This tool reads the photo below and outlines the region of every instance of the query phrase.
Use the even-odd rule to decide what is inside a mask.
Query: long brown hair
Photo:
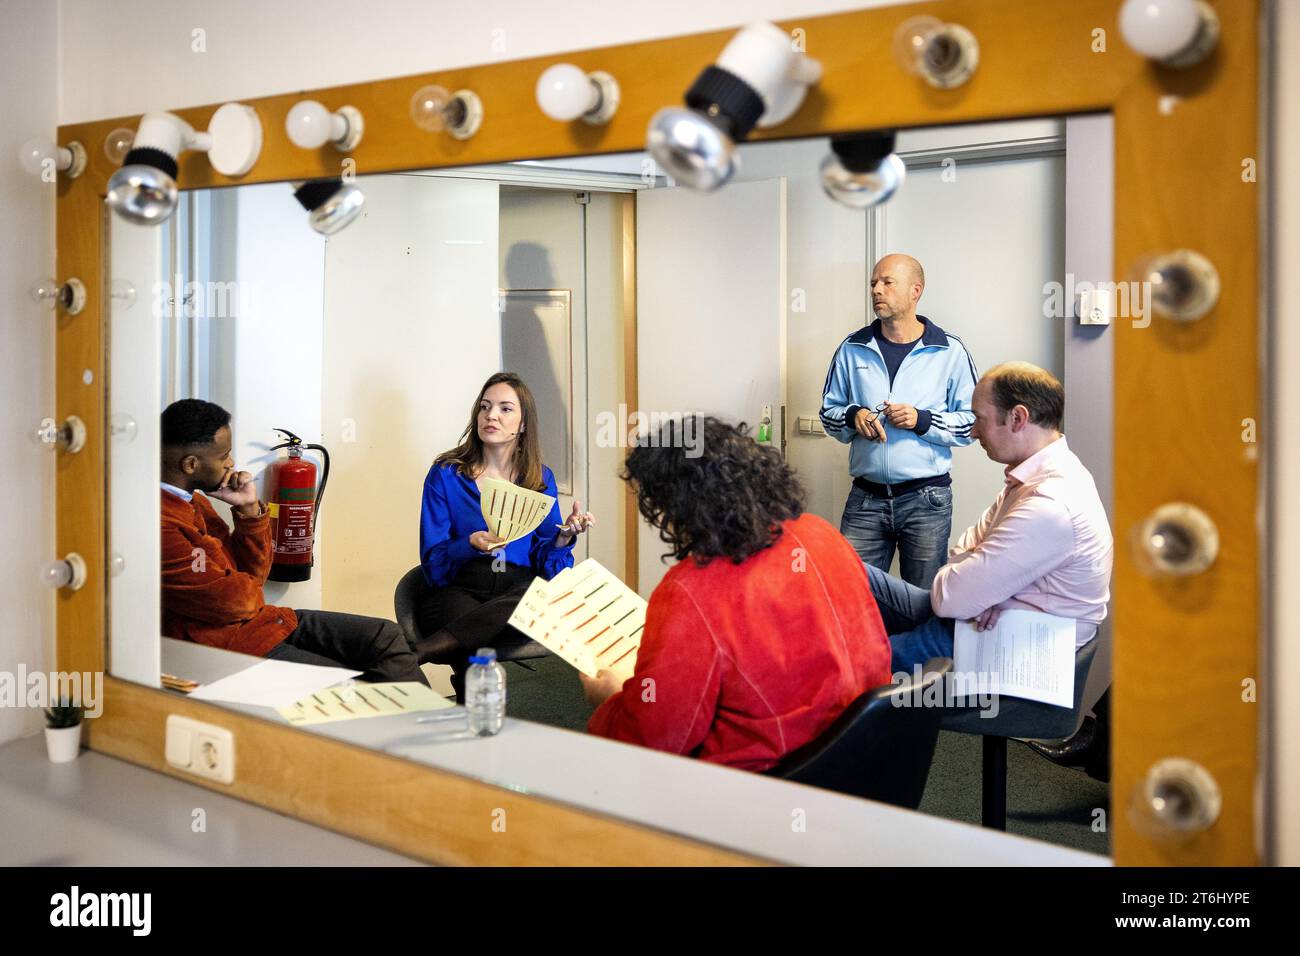
[[[527,489],[544,491],[546,487],[538,432],[536,403],[530,389],[519,376],[511,372],[503,371],[494,374],[487,379],[474,402],[470,413],[468,425],[462,435],[458,446],[439,455],[435,460],[435,465],[451,464],[455,466],[459,474],[472,480],[476,478],[485,460],[483,443],[478,433],[477,420],[481,403],[487,390],[496,384],[506,384],[513,388],[518,397],[521,413],[521,434],[517,435],[514,455],[515,483]]]

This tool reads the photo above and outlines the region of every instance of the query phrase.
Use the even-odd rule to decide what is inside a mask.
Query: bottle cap
[[[496,662],[496,652],[492,647],[478,649],[477,653],[469,658],[470,664],[488,664]]]

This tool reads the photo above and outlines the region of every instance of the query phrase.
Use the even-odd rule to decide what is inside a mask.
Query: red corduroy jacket
[[[862,692],[890,681],[891,647],[861,561],[849,542],[820,517],[808,513],[785,523],[779,541],[737,565],[722,557],[702,566],[689,559],[671,568],[651,596],[634,676],[589,719],[590,733],[754,771],[769,769],[784,755],[815,739]]]
[[[162,566],[162,631],[164,635],[262,657],[294,630],[298,623],[294,611],[265,604],[262,590],[272,563],[272,545],[269,513],[256,518],[236,518],[233,533],[202,493],[195,493],[191,503],[165,490],[161,492]]]

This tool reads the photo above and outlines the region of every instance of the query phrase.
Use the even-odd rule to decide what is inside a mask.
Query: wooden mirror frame
[[[755,140],[812,137],[864,129],[905,128],[1095,112],[1111,113],[1115,132],[1114,281],[1126,280],[1145,253],[1195,248],[1217,266],[1223,287],[1218,308],[1194,324],[1114,322],[1114,442],[1113,712],[1117,726],[1132,730],[1113,739],[1111,830],[1114,859],[1121,864],[1244,865],[1259,861],[1260,705],[1243,702],[1243,681],[1261,677],[1261,458],[1240,438],[1244,420],[1263,417],[1261,186],[1243,180],[1243,162],[1261,157],[1261,14],[1259,0],[1214,0],[1223,35],[1211,59],[1186,71],[1157,67],[1125,46],[1116,23],[1122,0],[943,0],[793,20],[825,74],[793,119]],[[742,863],[762,861],[685,838],[507,790],[106,676],[104,716],[87,724],[91,748],[163,772],[163,717],[178,712],[235,729],[240,741],[240,778],[221,791],[403,852],[443,863]],[[652,112],[674,103],[735,32],[728,30],[253,99],[264,129],[264,149],[252,172],[236,181],[217,175],[200,153],[180,158],[182,189],[337,176],[344,153],[296,149],[286,138],[283,119],[292,104],[309,95],[332,109],[351,103],[366,117],[365,139],[351,155],[359,174],[640,150]],[[107,351],[104,194],[113,168],[102,149],[107,134],[138,116],[60,126],[59,143],[84,143],[89,163],[81,177],[57,184],[58,280],[79,277],[88,291],[83,313],[57,319],[57,419],[80,415],[89,433],[80,454],[60,454],[57,469],[57,549],[85,556],[90,580],[80,591],[58,594],[58,667],[70,671],[103,671],[106,651],[106,515]],[[1150,766],[1165,756],[1191,757],[1211,772],[1222,790],[1222,812],[1212,828],[1182,842],[1155,841],[1134,827],[1125,811]],[[1158,505],[1190,501],[1210,515],[1220,532],[1220,553],[1209,571],[1183,580],[1144,575],[1130,546],[1136,528]],[[890,46],[897,25],[918,13],[965,25],[981,44],[979,68],[966,86],[935,91],[894,64]],[[563,61],[613,73],[623,89],[619,112],[606,127],[557,123],[543,115],[534,101],[535,79],[547,65]],[[408,116],[411,93],[428,83],[477,91],[486,106],[483,126],[468,142],[419,130]],[[492,807],[508,808],[511,835],[489,834],[481,822]],[[215,106],[173,111],[202,130]]]

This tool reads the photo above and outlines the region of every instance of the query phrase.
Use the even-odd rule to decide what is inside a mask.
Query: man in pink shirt
[[[966,619],[982,630],[993,627],[1001,611],[1009,609],[1035,610],[1076,620],[1076,648],[1092,639],[1105,616],[1113,554],[1111,531],[1093,479],[1063,436],[1064,390],[1052,373],[1027,363],[1015,362],[992,367],[978,382],[971,401],[975,418],[972,433],[992,460],[1006,465],[1006,484],[996,500],[950,550],[948,563],[938,570],[929,593],[875,568],[867,567],[872,590],[891,638],[893,671],[911,673],[913,666],[934,657],[953,655],[953,620]]]

